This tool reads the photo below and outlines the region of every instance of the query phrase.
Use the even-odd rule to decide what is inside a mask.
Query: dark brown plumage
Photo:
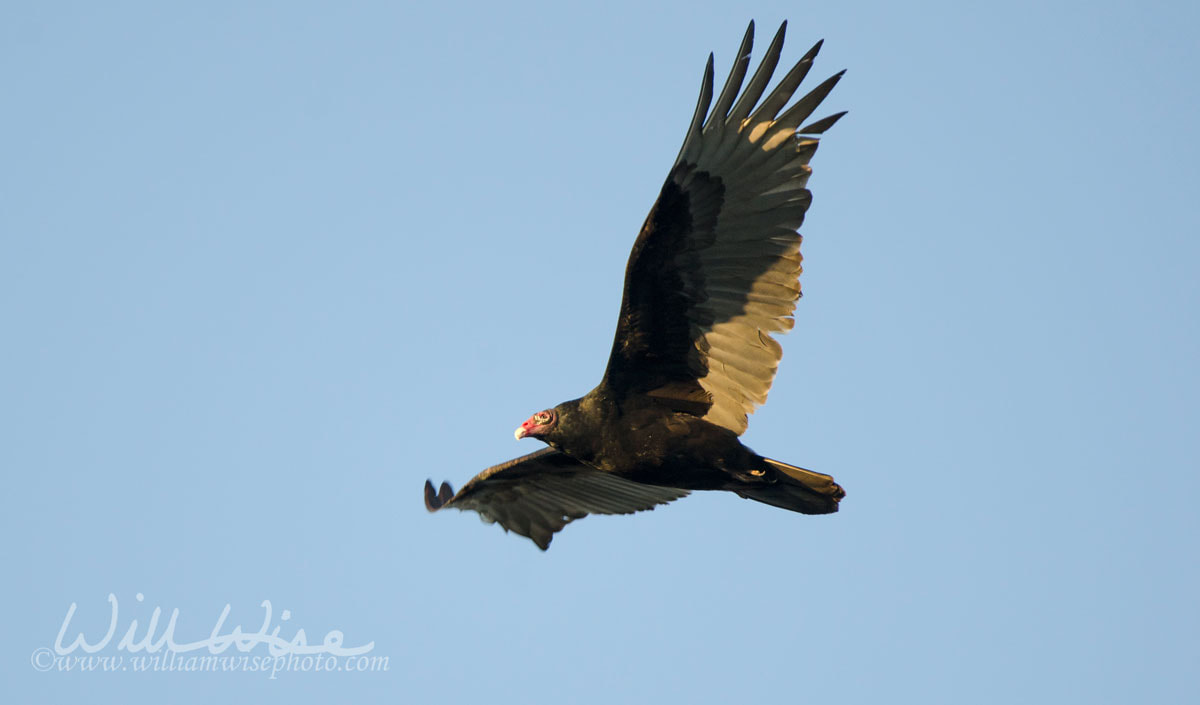
[[[780,56],[786,24],[782,25],[745,90],[739,93],[748,68],[754,25],[750,24],[729,77],[711,112],[714,57],[709,57],[697,107],[676,161],[632,249],[612,352],[602,382],[586,395],[534,415],[517,430],[516,437],[534,436],[552,447],[484,470],[455,494],[446,483],[437,492],[427,480],[425,502],[430,512],[446,507],[477,511],[483,518],[532,539],[544,551],[566,523],[590,514],[624,514],[653,508],[697,490],[727,490],[764,503],[807,514],[835,513],[845,492],[828,476],[759,456],[739,441],[751,412],[765,401],[783,350],[771,334],[789,330],[799,290],[801,226],[812,196],[806,187],[818,135],[834,124],[842,112],[801,127],[841,77],[837,74],[785,109],[822,45],[816,44],[760,103]]]

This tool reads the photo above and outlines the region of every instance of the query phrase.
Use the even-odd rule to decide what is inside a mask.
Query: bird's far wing
[[[806,187],[818,135],[834,124],[843,112],[800,127],[839,80],[840,72],[785,109],[820,48],[819,41],[763,100],[759,101],[780,57],[786,22],[779,30],[744,92],[740,90],[749,62],[754,25],[750,24],[728,79],[711,112],[713,59],[710,54],[694,116],[676,161],[634,245],[626,271],[624,292],[615,340],[603,383],[619,398],[643,394],[675,410],[691,413],[740,434],[747,428],[747,415],[765,401],[783,350],[770,334],[791,329],[796,299],[800,296],[800,227],[812,196]]]
[[[456,495],[446,482],[437,492],[429,480],[425,486],[426,508],[432,512],[444,508],[477,511],[485,521],[498,523],[505,529],[529,538],[544,551],[548,548],[554,534],[572,521],[590,514],[628,514],[653,508],[688,495],[686,490],[640,484],[591,468],[552,448],[546,448],[484,470],[466,484]]]

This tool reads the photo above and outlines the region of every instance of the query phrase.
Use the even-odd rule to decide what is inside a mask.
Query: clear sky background
[[[0,13],[0,449],[5,621],[0,663],[9,701],[32,702],[950,703],[1187,702],[1200,694],[1199,441],[1200,57],[1196,3],[617,3],[607,4],[6,3]],[[834,474],[849,492],[838,515],[807,518],[723,494],[703,494],[638,517],[592,517],[568,527],[547,553],[468,514],[427,515],[420,494],[426,477],[460,484],[483,467],[538,448],[511,433],[530,413],[585,392],[599,380],[611,341],[627,252],[681,142],[710,50],[723,79],[749,18],[759,21],[755,63],[780,20],[790,19],[784,63],[827,39],[808,85],[848,68],[822,114],[849,109],[815,156],[802,299],[770,400],[753,418],[745,441],[761,453]],[[314,643],[332,628],[390,662],[378,673],[40,673],[30,665],[33,650],[51,646],[70,604],[79,605],[70,630],[95,641],[108,626],[110,592],[120,601],[119,639],[131,620],[178,608],[177,641],[204,639],[227,603],[227,625],[257,632],[269,599],[285,638],[302,627]]]

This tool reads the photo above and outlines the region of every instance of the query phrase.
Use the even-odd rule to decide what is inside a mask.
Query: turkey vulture
[[[634,244],[627,268],[615,339],[603,381],[586,395],[534,414],[515,431],[516,438],[535,437],[550,446],[483,471],[455,494],[449,484],[425,483],[425,505],[430,512],[446,507],[477,511],[483,519],[527,537],[543,550],[566,524],[589,514],[630,514],[670,502],[696,490],[727,490],[763,503],[806,514],[835,513],[845,493],[832,477],[760,456],[738,441],[754,408],[765,401],[783,350],[772,334],[789,330],[800,289],[801,257],[799,228],[812,198],[806,184],[819,135],[845,114],[840,112],[801,127],[845,72],[839,72],[787,107],[822,44],[816,43],[761,102],[780,56],[787,22],[780,27],[760,64],[743,91],[755,26],[750,22],[727,81],[710,112],[713,89],[713,55],[708,57],[698,102],[680,152]]]

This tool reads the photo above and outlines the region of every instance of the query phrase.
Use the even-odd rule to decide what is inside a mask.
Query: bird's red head
[[[525,421],[514,433],[515,438],[519,440],[527,436],[534,437],[538,437],[544,434],[556,424],[558,419],[557,412],[552,409],[548,409],[535,414]]]

